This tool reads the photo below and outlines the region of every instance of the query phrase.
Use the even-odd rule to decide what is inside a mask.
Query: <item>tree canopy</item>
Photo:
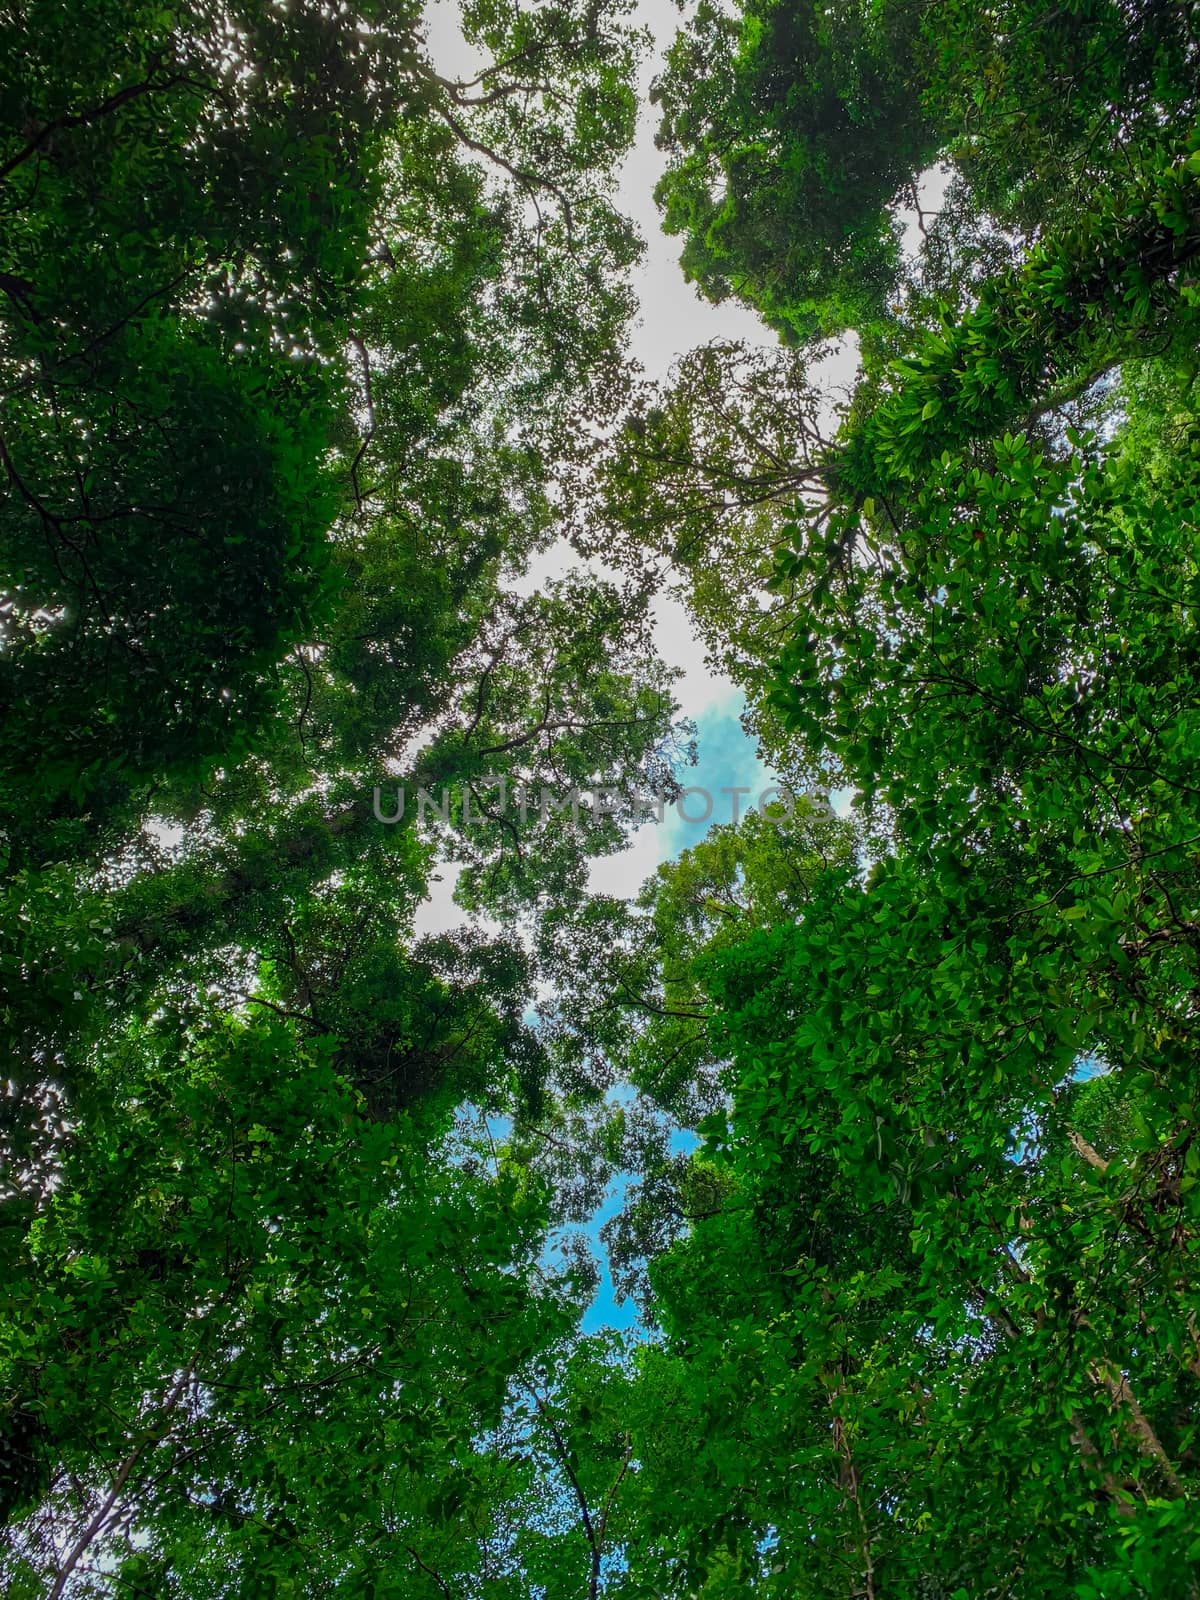
[[[629,354],[638,236],[614,202],[646,43],[631,5],[464,3],[459,22],[480,69],[452,78],[431,55],[421,9],[391,0],[173,5],[33,3],[4,12],[0,101],[0,1023],[0,1575],[14,1598],[344,1596],[421,1600],[1195,1600],[1200,1593],[1197,970],[1200,959],[1200,567],[1200,133],[1193,6],[696,6],[658,77],[663,222],[702,293],[746,300],[780,336],[778,349],[706,344],[650,383]],[[712,828],[626,900],[596,865],[624,848],[652,796],[678,797],[696,743],[653,635],[653,601],[677,593],[712,661],[733,678],[780,797]],[[585,1330],[600,1264],[639,1316],[633,1334]],[[461,926],[423,935],[419,907],[453,868]],[[529,563],[564,536],[578,557],[563,577],[530,583]],[[861,359],[847,390],[830,390],[828,356],[846,333]]]

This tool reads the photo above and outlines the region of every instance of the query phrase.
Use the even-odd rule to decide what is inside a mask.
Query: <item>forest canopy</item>
[[[1189,3],[686,4],[660,57],[633,0],[463,0],[458,25],[479,69],[448,71],[420,6],[393,0],[32,0],[0,10],[0,1273],[0,1579],[12,1600],[341,1596],[365,1600],[1192,1600],[1200,1596],[1200,1170],[1197,975],[1200,962],[1200,12]],[[654,620],[667,595],[743,698],[745,727],[778,796],[714,824],[628,898],[605,890],[647,807],[681,799],[697,742]],[[753,309],[772,341],[703,343],[652,379],[632,349],[641,240],[617,199],[652,72],[662,223],[699,294]],[[638,1314],[632,1332],[583,1331],[601,1269]],[[421,909],[444,871],[457,873],[458,926],[422,933]],[[555,579],[535,576],[551,548],[572,552]]]

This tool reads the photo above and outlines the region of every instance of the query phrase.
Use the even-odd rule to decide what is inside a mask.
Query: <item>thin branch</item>
[[[553,195],[560,208],[566,228],[568,247],[574,248],[573,212],[570,201],[564,190],[552,180],[539,173],[516,166],[494,149],[473,138],[459,120],[444,106],[436,106],[435,110],[463,145],[505,171],[524,190],[541,190]]]
[[[111,1488],[100,1508],[82,1532],[58,1571],[46,1600],[60,1600],[69,1579],[92,1543],[103,1531],[127,1483],[147,1448],[160,1442],[169,1425],[170,1419],[191,1380],[199,1353],[197,1349],[170,1390],[155,1426],[144,1433],[119,1467]]]
[[[572,1489],[580,1509],[582,1524],[591,1555],[588,1600],[597,1600],[598,1593],[602,1547],[597,1535],[585,1494],[570,1463],[570,1453],[546,1404],[536,1390],[530,1388],[528,1392],[546,1423],[557,1450],[559,1461]]]
[[[1093,1168],[1103,1174],[1108,1170],[1109,1164],[1082,1135],[1073,1130],[1068,1130],[1068,1137],[1072,1146],[1081,1157]]]
[[[362,365],[364,382],[364,393],[367,416],[367,427],[351,465],[350,473],[352,488],[358,514],[362,516],[364,496],[361,491],[358,474],[360,465],[372,441],[376,427],[376,418],[373,399],[372,378],[369,356],[365,343],[359,337],[352,337],[349,342],[359,356]]]
[[[151,77],[137,84],[126,86],[89,111],[62,116],[47,123],[23,148],[0,167],[0,180],[7,178],[14,170],[37,153],[56,133],[70,129],[88,126],[113,112],[132,100],[151,93],[165,91],[183,82],[195,88],[201,87],[184,74],[179,73],[156,83],[152,77],[164,63],[165,57],[159,55],[151,58]]]
[[[407,1553],[411,1556],[420,1568],[435,1581],[443,1595],[449,1600],[451,1591],[445,1581],[437,1571],[426,1563],[412,1546],[406,1546]]]

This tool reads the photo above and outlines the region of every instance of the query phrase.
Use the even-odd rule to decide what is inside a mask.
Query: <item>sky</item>
[[[686,282],[678,264],[679,240],[662,234],[652,193],[666,162],[653,143],[658,111],[649,102],[650,82],[661,66],[662,53],[686,15],[670,0],[641,0],[635,21],[652,29],[657,45],[641,69],[639,126],[636,142],[624,165],[617,203],[635,222],[648,246],[634,277],[641,311],[632,332],[629,351],[652,379],[665,379],[680,356],[711,339],[741,340],[752,346],[775,348],[779,340],[751,311],[732,302],[712,307]],[[702,822],[703,799],[689,799],[685,809],[699,820],[690,823],[669,810],[663,825],[650,821],[634,833],[625,852],[592,863],[592,885],[609,894],[634,895],[659,864],[700,841],[709,825],[730,819],[731,797],[719,794],[722,787],[748,787],[754,801],[773,780],[740,724],[741,694],[733,682],[710,668],[681,602],[661,595],[655,603],[654,638],[662,659],[680,672],[675,691],[683,714],[697,723],[698,765],[679,776],[688,785],[707,790],[714,798],[713,816]],[[438,70],[448,76],[472,77],[483,63],[460,37],[457,0],[432,0],[426,7],[428,45]],[[447,867],[417,917],[416,932],[429,934],[459,925],[464,915],[453,905],[454,870]],[[584,1319],[584,1332],[632,1326],[637,1316],[632,1304],[617,1305],[606,1270],[599,1290]],[[563,541],[534,562],[520,585],[525,593],[581,562]],[[587,1232],[594,1245],[600,1225],[620,1209],[628,1175],[619,1175]],[[850,375],[852,358],[828,375],[834,383]]]
[[[617,203],[636,223],[647,245],[645,257],[634,277],[641,310],[630,340],[630,352],[652,379],[666,379],[675,360],[697,345],[716,339],[739,339],[758,347],[777,347],[777,337],[750,311],[731,301],[716,307],[701,299],[677,266],[680,241],[662,234],[652,193],[666,162],[653,143],[658,111],[649,102],[650,82],[660,69],[663,49],[671,41],[685,14],[670,0],[641,0],[634,20],[652,30],[657,45],[639,75],[641,111],[636,142],[623,167]],[[686,783],[710,790],[715,800],[711,823],[729,820],[731,800],[718,794],[724,786],[750,787],[754,800],[772,780],[740,725],[741,694],[728,678],[710,669],[681,602],[664,594],[654,604],[654,638],[662,659],[680,672],[675,691],[683,715],[697,721],[700,765],[682,776]],[[659,864],[699,841],[709,824],[684,822],[670,810],[663,825],[650,820],[634,833],[625,852],[592,863],[592,883],[610,894],[634,895]],[[447,75],[471,77],[484,62],[460,36],[457,0],[432,0],[426,7],[427,39],[437,69]],[[417,917],[418,934],[440,932],[460,924],[464,916],[452,903],[455,869],[446,868]],[[520,586],[526,592],[582,563],[564,542],[557,543],[532,565]],[[704,806],[698,799],[688,803],[697,816]]]

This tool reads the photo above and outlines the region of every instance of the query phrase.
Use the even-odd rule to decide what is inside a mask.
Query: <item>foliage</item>
[[[444,77],[409,4],[33,4],[6,17],[0,114],[1,694],[10,757],[0,784],[0,1008],[6,1037],[0,1179],[0,1572],[14,1597],[295,1595],[882,1600],[1194,1600],[1198,1592],[1196,990],[1200,937],[1197,330],[1200,187],[1193,11],[1182,5],[812,7],[775,0],[698,7],[659,80],[665,221],[704,293],[745,298],[784,336],[777,352],[710,344],[649,385],[625,357],[636,237],[612,204],[617,161],[634,135],[638,38],[626,6],[465,4],[460,19],[480,72]],[[623,847],[650,791],[673,795],[695,742],[652,645],[652,602],[664,583],[682,593],[711,658],[738,681],[763,758],[798,791],[843,793],[717,826],[627,901],[597,890],[596,860]],[[599,1233],[613,1287],[639,1310],[633,1335],[580,1332],[597,1273],[583,1229]],[[530,586],[522,576],[561,530],[611,568]],[[416,919],[439,866],[457,869],[462,928],[421,938]],[[848,328],[864,356],[852,392],[832,404],[822,363]],[[941,162],[941,214],[922,197]]]
[[[816,6],[804,0],[747,0],[734,12],[703,0],[673,46],[656,91],[663,113],[659,137],[670,163],[658,190],[668,232],[684,234],[683,268],[713,300],[735,294],[753,306],[790,342],[857,328],[870,348],[888,344],[888,330],[905,310],[896,298],[906,279],[899,225],[904,208],[919,217],[922,259],[942,294],[953,298],[995,252],[997,231],[1013,230],[1026,243],[1049,224],[1072,222],[1086,198],[1138,163],[1165,125],[1184,126],[1195,115],[1194,20],[1189,7],[1127,7],[1105,0],[1041,9],[1018,3],[979,8],[944,0],[928,7],[897,0],[874,6]],[[927,231],[921,212],[918,178],[940,163],[957,177],[943,218]]]
[[[486,61],[474,82],[444,78],[425,53],[420,10],[402,3],[150,7],[105,0],[82,11],[45,3],[5,17],[0,157],[4,521],[0,685],[10,757],[0,789],[4,1070],[2,1232],[10,1295],[0,1335],[5,1591],[56,1595],[128,1588],[162,1594],[439,1592],[438,1563],[479,1576],[466,1531],[487,1527],[503,1469],[478,1442],[502,1415],[507,1381],[568,1325],[578,1285],[540,1263],[549,1212],[544,1186],[522,1165],[462,1148],[459,1106],[497,1115],[545,1098],[548,1059],[526,1020],[535,974],[514,930],[414,937],[439,842],[413,821],[388,829],[372,816],[372,789],[390,778],[455,787],[541,768],[547,779],[669,776],[677,738],[668,676],[638,652],[641,599],[584,582],[518,603],[507,585],[553,536],[551,480],[585,416],[619,373],[636,237],[610,202],[613,163],[632,136],[637,38],[617,9],[469,7],[463,25]],[[586,852],[620,848],[627,819],[616,815],[512,884],[523,838],[472,838],[473,902],[516,910],[577,884]]]
[[[701,0],[690,27],[679,33],[656,91],[664,112],[658,140],[672,159],[658,190],[667,232],[685,234],[682,267],[711,299],[735,294],[753,304],[792,342],[839,331],[877,315],[898,268],[898,244],[887,208],[909,174],[928,166],[937,150],[936,128],[922,108],[918,65],[925,42],[919,8],[909,5],[824,7],[753,0],[737,16],[709,0]]]
[[[774,659],[773,710],[792,737],[797,770],[853,787],[883,853],[861,872],[824,874],[799,915],[743,928],[706,970],[710,1035],[731,1060],[729,1103],[708,1121],[700,1160],[721,1200],[650,1268],[665,1342],[644,1359],[645,1384],[672,1393],[690,1473],[651,1422],[634,1440],[640,1459],[656,1463],[648,1528],[676,1592],[926,1596],[1195,1594],[1194,1320],[1196,803],[1190,737],[1197,697],[1189,616],[1194,583],[1196,138],[1189,129],[1141,148],[1136,170],[982,287],[972,309],[912,335],[902,358],[869,372],[814,471],[813,497],[783,525],[773,580],[794,634]]]

